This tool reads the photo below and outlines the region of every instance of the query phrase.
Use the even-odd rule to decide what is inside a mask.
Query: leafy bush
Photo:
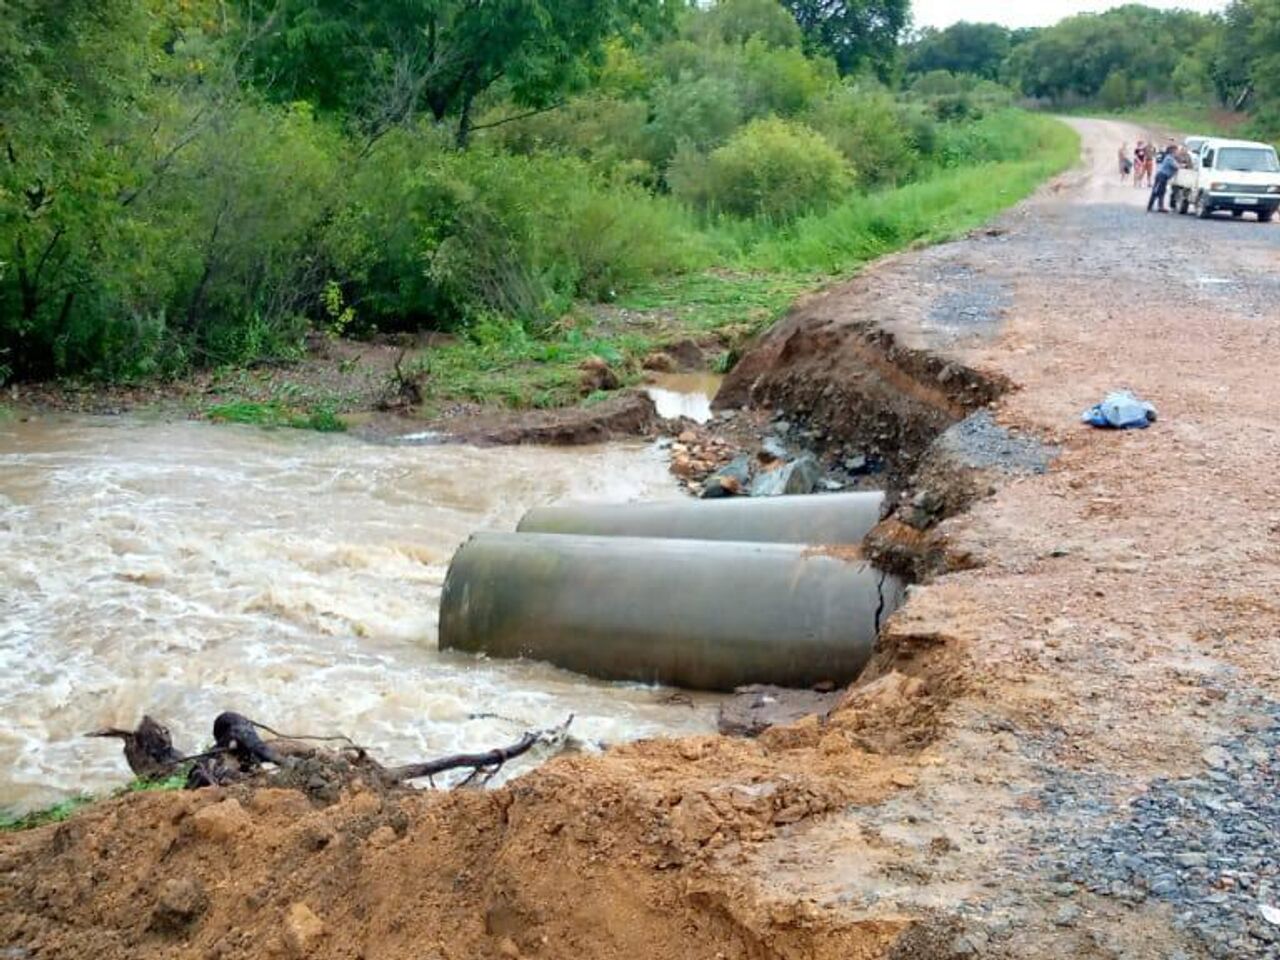
[[[704,158],[690,153],[683,154],[673,166],[670,178],[674,194],[710,211],[782,221],[829,206],[847,193],[853,182],[852,170],[840,153],[811,128],[772,117],[747,124],[730,142]]]
[[[790,117],[801,113],[808,104],[837,81],[835,65],[829,61],[807,57],[797,48],[772,48],[758,38],[753,38],[743,47],[736,71],[746,116],[754,118],[774,114]]]
[[[683,144],[704,150],[724,144],[742,122],[743,107],[737,87],[727,79],[711,76],[697,78],[687,77],[679,82],[662,81],[655,90],[652,107],[653,118],[646,132],[648,142],[647,156],[656,163],[664,166]]]
[[[742,44],[754,38],[773,48],[799,48],[804,38],[795,17],[776,0],[720,0],[702,17],[707,33],[725,43]]]
[[[641,100],[628,100],[596,95],[572,98],[561,108],[495,127],[478,135],[478,142],[527,155],[547,151],[576,156],[608,172],[647,157],[649,141],[645,129],[649,119],[649,105]],[[481,118],[481,123],[501,120],[506,110],[497,110]]]
[[[932,149],[931,136],[925,136],[918,128],[918,122],[883,88],[865,91],[844,85],[834,89],[807,113],[807,121],[836,147],[857,170],[860,183],[867,187],[907,181],[916,171],[921,155]]]
[[[545,155],[519,156],[477,147],[465,153],[432,147],[409,134],[392,136],[352,182],[350,203],[336,216],[325,234],[328,259],[350,288],[347,298],[361,320],[384,329],[405,326],[449,327],[489,312],[533,321],[560,314],[576,296],[606,298],[632,282],[686,266],[699,256],[692,225],[675,204],[633,185],[612,183],[578,159]]]

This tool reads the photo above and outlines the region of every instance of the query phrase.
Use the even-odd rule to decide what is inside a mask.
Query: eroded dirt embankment
[[[879,956],[910,924],[905,916],[845,923],[808,904],[770,898],[739,877],[736,866],[752,849],[835,809],[879,800],[907,781],[877,750],[886,706],[893,705],[898,737],[909,728],[927,738],[932,708],[917,685],[895,676],[845,705],[837,721],[766,733],[758,742],[711,738],[620,747],[601,760],[564,757],[499,791],[389,794],[357,789],[335,805],[315,809],[301,793],[268,790],[139,795],[97,806],[64,824],[5,838],[0,849],[3,901],[0,936],[17,957],[272,956],[475,958],[509,956],[629,958],[639,956],[841,958]]]
[[[632,745],[596,758],[561,758],[491,794],[352,795],[324,810],[288,794],[137,796],[101,805],[62,825],[0,839],[0,939],[16,957],[395,957],[1058,958],[1270,957],[1279,941],[1266,912],[1280,889],[1273,834],[1280,783],[1280,611],[1272,601],[1280,582],[1280,448],[1274,443],[1278,230],[1250,224],[1145,217],[1136,193],[1111,183],[1115,145],[1140,133],[1113,123],[1081,122],[1090,161],[1083,175],[1055,185],[981,236],[892,259],[801,308],[746,358],[730,389],[797,412],[839,439],[895,445],[903,537],[927,527],[951,571],[918,588],[887,628],[873,666],[832,714],[746,742],[720,738]],[[1134,387],[1160,406],[1161,424],[1145,433],[1106,435],[1079,426],[1078,410],[1118,386]],[[964,495],[970,509],[931,526],[950,512],[945,471],[983,479]],[[1146,307],[1155,288],[1171,292],[1177,310]]]

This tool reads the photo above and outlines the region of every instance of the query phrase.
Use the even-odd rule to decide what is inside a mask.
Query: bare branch
[[[562,108],[567,102],[562,100],[541,108],[533,109],[526,112],[511,116],[495,121],[472,125],[469,129],[473,132],[490,129],[521,120],[526,119]]]

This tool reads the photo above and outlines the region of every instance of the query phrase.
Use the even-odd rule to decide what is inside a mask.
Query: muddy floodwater
[[[660,453],[644,444],[568,450],[371,444],[350,437],[120,418],[43,418],[0,423],[0,808],[27,809],[82,791],[104,792],[129,780],[118,742],[83,739],[81,733],[103,725],[133,726],[144,711],[168,723],[181,749],[205,746],[215,714],[232,708],[290,734],[346,733],[395,763],[515,740],[523,728],[555,724],[574,712],[576,735],[589,741],[611,742],[714,728],[714,699],[674,704],[654,689],[601,684],[538,664],[481,661],[436,650],[437,602],[452,551],[476,529],[511,530],[526,508],[563,499],[625,501],[678,496]]]
[[[713,373],[674,373],[657,375],[650,386],[646,386],[646,392],[653,401],[658,415],[665,419],[687,418],[697,423],[707,423],[712,417],[711,404],[724,378]]]

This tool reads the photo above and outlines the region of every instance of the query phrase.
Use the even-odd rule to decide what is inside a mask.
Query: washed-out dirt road
[[[597,757],[562,757],[497,791],[401,796],[361,790],[324,809],[286,792],[138,795],[98,806],[62,825],[0,838],[0,943],[6,958],[86,957],[599,958],[1127,958],[1280,956],[1280,456],[1276,367],[1280,359],[1280,229],[1248,222],[1144,214],[1145,196],[1116,182],[1115,147],[1141,133],[1117,123],[1077,120],[1086,162],[994,225],[963,241],[895,257],[803,304],[745,358],[729,392],[803,412],[838,442],[873,428],[905,445],[898,483],[912,491],[928,483],[930,458],[908,446],[982,405],[978,431],[999,448],[958,443],[951,467],[982,466],[980,496],[934,531],[940,567],[892,620],[874,665],[831,715],[745,741],[715,737],[634,744]],[[1158,406],[1160,421],[1148,431],[1104,433],[1079,424],[1079,411],[1116,387],[1130,387]],[[856,384],[865,396],[892,388],[910,401],[894,423],[854,409]]]

